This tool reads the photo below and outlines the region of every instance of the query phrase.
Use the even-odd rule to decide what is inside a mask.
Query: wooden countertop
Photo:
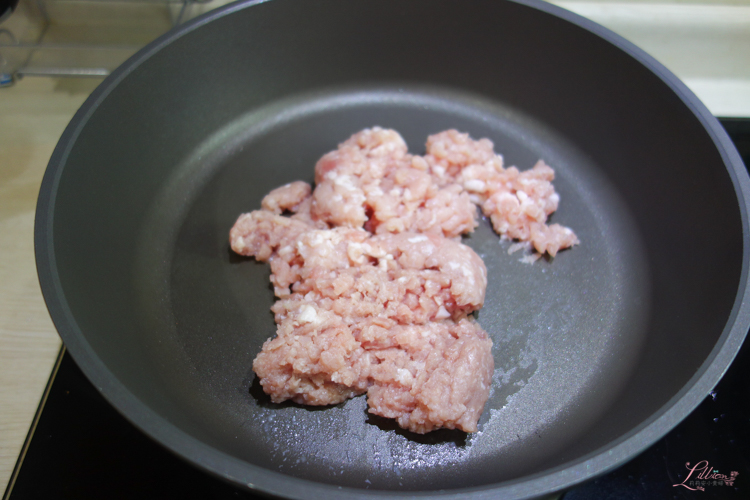
[[[93,79],[61,79],[28,77],[7,88],[0,88],[0,491],[5,488],[33,418],[61,345],[43,302],[36,275],[33,244],[33,229],[35,205],[39,187],[48,160],[59,137],[77,109],[101,80]],[[609,0],[558,1],[553,2],[590,18],[628,38],[662,62],[684,80],[715,114],[721,116],[750,116],[750,0],[725,0],[717,8],[704,6],[698,0],[667,0],[650,7],[643,1],[618,2]]]
[[[12,87],[0,89],[0,490],[4,490],[16,461],[61,346],[61,342],[47,312],[37,280],[33,242],[33,227],[37,195],[48,160],[62,132],[78,108],[100,80],[27,78]]]

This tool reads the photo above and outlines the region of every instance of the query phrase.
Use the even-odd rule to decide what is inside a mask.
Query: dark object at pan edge
[[[503,82],[491,91],[483,81],[466,90],[479,95],[492,94],[493,100],[508,100],[591,157],[593,165],[602,166],[605,150],[627,150],[623,143],[637,144],[643,151],[620,161],[636,165],[629,181],[614,160],[605,173],[629,206],[644,240],[651,279],[651,313],[644,353],[633,364],[634,375],[626,377],[620,397],[590,427],[582,445],[558,454],[557,459],[540,460],[534,473],[499,483],[469,484],[447,491],[433,491],[427,482],[423,491],[404,492],[403,496],[423,495],[460,496],[472,491],[477,498],[501,495],[510,498],[532,497],[557,491],[617,466],[659,439],[696,407],[725,371],[742,343],[750,321],[746,300],[747,257],[747,208],[748,180],[736,151],[717,121],[673,75],[629,43],[590,22],[556,8],[532,1],[513,4],[498,2],[478,2],[486,7],[518,16],[521,27],[538,21],[547,28],[561,30],[557,35],[579,49],[597,40],[581,62],[576,60],[577,52],[561,62],[559,53],[550,55],[549,69],[530,67],[520,68],[539,78],[547,71],[583,71],[579,93],[588,95],[572,96],[570,105],[543,96],[535,106],[528,92],[543,92],[545,86],[532,84],[530,89],[514,88],[512,83]],[[123,343],[128,336],[114,331],[112,345],[101,328],[106,315],[116,312],[124,318],[135,313],[130,299],[108,302],[102,298],[102,313],[92,313],[90,318],[75,318],[72,313],[87,295],[79,290],[102,279],[102,273],[81,274],[86,259],[98,270],[111,270],[99,255],[76,256],[62,246],[82,235],[100,234],[104,242],[113,235],[106,229],[107,218],[90,212],[90,207],[75,208],[66,183],[82,182],[83,191],[94,192],[111,182],[111,196],[119,198],[118,177],[98,181],[94,171],[108,155],[123,154],[127,149],[97,150],[96,135],[89,130],[103,124],[95,120],[107,111],[127,109],[107,101],[114,92],[121,99],[138,90],[150,95],[153,118],[149,124],[123,113],[116,115],[122,122],[117,127],[124,145],[148,134],[160,134],[160,146],[146,144],[140,154],[153,156],[155,162],[173,154],[169,141],[180,141],[180,148],[201,141],[224,125],[219,113],[210,113],[208,106],[225,111],[235,105],[226,98],[241,86],[232,84],[232,77],[247,76],[227,63],[214,74],[195,63],[212,51],[190,40],[222,19],[247,19],[248,7],[267,9],[263,14],[279,21],[288,15],[292,22],[324,22],[310,14],[304,20],[302,3],[278,0],[266,4],[249,2],[233,5],[209,14],[154,42],[122,66],[97,89],[75,116],[56,148],[43,182],[38,204],[35,237],[39,277],[50,313],[64,341],[82,369],[113,405],[145,432],[181,456],[230,481],[273,494],[298,498],[374,496],[379,494],[396,497],[398,493],[344,488],[281,475],[238,459],[179,429],[194,425],[180,420],[179,402],[174,403],[169,419],[163,417],[167,405],[156,412],[133,393],[132,384],[149,397],[157,400],[169,386],[147,388],[148,377],[124,366],[142,356],[149,343],[133,346]],[[652,241],[657,230],[649,225],[647,213],[656,211],[660,194],[656,189],[672,182],[678,185],[673,192],[666,192],[666,200],[680,207],[670,214],[691,219],[706,235],[686,234],[682,225],[675,230],[674,257],[681,265],[669,264],[663,241]],[[688,158],[697,155],[704,167],[699,188],[688,176],[671,180],[652,171],[656,186],[650,190],[644,166],[639,173],[637,162],[650,154],[664,160],[660,142],[674,146],[686,137],[692,138],[681,146],[689,151],[672,150],[677,163],[692,165]],[[326,61],[333,74],[318,76],[319,67],[307,66],[301,57],[295,65],[280,66],[272,60],[263,61],[284,77],[296,76],[287,70],[307,71],[315,89],[341,83],[352,85],[372,81],[370,69],[360,68],[355,76],[334,74],[339,65]],[[637,388],[646,386],[648,377],[661,382],[663,389],[655,391],[642,407],[651,409],[648,415],[625,416],[614,422],[622,427],[620,435],[605,446],[595,446],[597,435],[607,435],[602,422],[637,401]],[[162,71],[188,77],[190,58],[195,64],[193,78],[183,90],[162,82],[160,77],[143,73],[151,60],[180,43],[187,44],[194,52],[176,59],[162,55]],[[675,344],[678,338],[665,333],[673,317],[690,316],[705,299],[705,313],[684,321],[698,324],[682,338],[693,349],[683,352]],[[188,119],[175,113],[183,101],[191,102],[203,95],[206,104],[195,109],[202,122],[189,131],[166,128],[175,121]],[[590,126],[573,123],[567,128],[566,121],[582,119],[572,114],[574,101],[589,99],[600,107],[609,95],[613,104],[599,114],[589,111]],[[603,82],[615,81],[618,75],[633,84],[604,89],[598,87],[585,62],[606,60],[614,55],[620,58],[611,67],[596,68]],[[156,193],[166,176],[155,172],[153,178],[135,162],[134,173],[143,176],[137,184],[146,193]],[[456,5],[449,1],[442,6],[455,16],[438,17],[431,21],[452,20],[436,26],[446,33],[454,26],[467,26],[470,19],[450,10]],[[701,215],[691,205],[703,190],[715,206],[709,207],[709,215]],[[392,61],[394,80],[412,81],[416,76]],[[267,85],[257,89],[257,102],[282,98]],[[689,274],[697,290],[690,292],[679,289],[679,271]],[[512,50],[496,49],[509,62],[520,64],[526,59]],[[389,5],[400,16],[414,14],[418,1],[404,6]],[[131,257],[108,248],[110,259],[121,261],[125,267],[132,265]],[[700,289],[719,275],[723,281],[706,298]],[[94,195],[81,193],[82,206],[87,202],[103,203],[108,194]],[[67,163],[85,166],[72,174],[73,180],[63,180]],[[531,42],[531,51],[551,50],[544,36],[542,42]],[[288,33],[290,47],[299,47],[300,30]],[[726,216],[719,228],[710,228],[711,215]],[[91,147],[93,158],[87,168],[80,154]],[[641,127],[653,127],[634,137],[618,136]],[[684,296],[684,305],[676,305],[664,298],[672,295]],[[586,134],[599,134],[596,147],[585,142]],[[460,87],[460,82],[449,78],[439,83],[447,87]],[[348,7],[349,14],[358,9],[367,10],[367,1]],[[321,51],[338,45],[323,36]],[[128,207],[135,213],[147,210],[148,204]],[[704,274],[691,268],[698,263],[709,267]],[[556,92],[563,96],[574,87],[562,85]],[[60,191],[67,208],[63,212],[57,204]],[[211,77],[221,90],[209,93]],[[475,44],[474,33],[467,32],[462,37]],[[565,266],[563,256],[548,269]],[[654,90],[653,101],[639,91]],[[139,229],[126,226],[124,231],[136,235]],[[285,90],[290,96],[301,91],[299,87]],[[320,2],[322,11],[336,2]],[[393,52],[388,40],[376,40]],[[665,348],[674,348],[678,354],[664,354]],[[659,364],[670,365],[670,370],[660,372]],[[79,289],[62,289],[75,281]],[[676,373],[673,381],[666,381],[666,373]],[[671,112],[664,123],[653,122]],[[91,222],[84,223],[83,214],[91,215]],[[125,384],[119,380],[124,377],[133,377]],[[284,14],[284,5],[295,7]],[[138,86],[127,83],[140,78]],[[59,267],[59,260],[72,266]],[[703,338],[702,329],[712,333]],[[698,250],[683,245],[692,243]],[[242,102],[250,110],[252,103]],[[728,192],[736,196],[727,200]],[[272,39],[272,33],[262,33]],[[397,39],[398,33],[388,34]]]

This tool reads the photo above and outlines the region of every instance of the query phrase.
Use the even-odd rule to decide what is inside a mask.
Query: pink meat
[[[274,189],[262,199],[261,206],[263,210],[270,211],[276,214],[280,214],[285,211],[297,212],[301,205],[311,194],[312,189],[308,183],[301,181],[296,181]]]
[[[495,154],[492,142],[487,139],[475,140],[454,130],[449,130],[429,137],[427,143],[427,154],[425,158],[435,176],[445,183],[455,182],[469,193],[473,201],[480,205],[484,214],[490,217],[495,231],[506,237],[521,241],[530,241],[539,254],[547,253],[554,257],[559,250],[578,244],[579,240],[571,229],[555,224],[548,227],[546,223],[548,216],[557,210],[560,198],[553,188],[554,170],[540,160],[532,169],[521,172],[515,167],[504,168],[502,156]]]
[[[473,230],[476,226],[476,209],[466,192],[457,185],[440,186],[430,172],[424,158],[408,154],[406,144],[397,132],[376,127],[357,133],[340,145],[338,149],[323,156],[315,167],[316,188],[313,194],[312,214],[332,226],[363,228],[373,233],[424,232],[456,237]]]
[[[295,239],[305,232],[310,230],[311,226],[304,222],[280,216],[268,211],[261,210],[240,215],[230,231],[230,245],[233,251],[241,255],[254,257],[260,261],[267,261],[281,244]]]
[[[457,322],[450,321],[432,322],[422,325],[401,325],[388,329],[371,329],[361,336],[362,344],[377,361],[369,366],[373,384],[367,389],[369,412],[388,418],[394,418],[402,428],[419,433],[425,433],[440,428],[458,429],[468,432],[477,432],[477,423],[488,397],[494,364],[491,352],[492,344],[483,329],[475,322],[464,318]]]
[[[230,233],[232,248],[238,253],[271,263],[271,280],[278,298],[286,298],[293,293],[316,299],[341,316],[351,319],[367,316],[382,316],[396,319],[402,323],[423,323],[431,320],[466,315],[482,307],[487,281],[487,274],[483,261],[474,251],[461,243],[431,234],[400,233],[372,236],[364,230],[344,228],[318,230],[297,221],[261,210],[242,215]]]
[[[367,391],[371,412],[390,417],[395,408],[385,395],[399,391],[399,400],[405,400],[404,390],[412,395],[399,422],[405,429],[424,433],[439,427],[456,428],[472,433],[487,398],[492,367],[491,340],[476,322],[466,316],[483,305],[487,276],[483,261],[467,246],[435,234],[406,233],[373,235],[361,229],[341,228],[321,230],[302,222],[261,210],[240,217],[230,233],[230,244],[247,255],[270,261],[275,294],[281,299],[273,306],[278,335],[265,343],[253,366],[265,391],[276,402],[287,400],[314,405],[334,404]],[[399,369],[409,369],[416,379],[407,386],[383,377],[390,368],[398,377]],[[393,365],[395,353],[402,351],[409,356],[408,366]],[[438,382],[448,376],[454,382],[438,391]],[[383,344],[388,337],[393,337],[393,345]]]
[[[492,341],[470,314],[482,307],[488,278],[482,258],[456,239],[476,227],[476,205],[480,206],[500,235],[531,244],[539,254],[550,254],[579,243],[573,231],[558,224],[547,225],[547,217],[557,209],[559,198],[552,185],[554,171],[541,160],[529,171],[505,168],[491,141],[450,130],[428,137],[425,157],[410,155],[399,133],[377,127],[356,133],[315,165],[315,190],[300,180],[275,189],[262,200],[262,209],[239,217],[229,234],[233,251],[271,264],[271,281],[278,300],[273,307],[278,335],[267,341],[252,365],[265,392],[276,402],[288,400],[311,405],[335,404],[367,392],[370,413],[394,419],[405,429],[422,434],[441,427],[474,432],[487,399],[493,370]]]
[[[299,301],[283,300],[277,302],[272,309],[276,316],[277,336],[266,341],[263,348],[254,361],[253,368],[267,394],[277,403],[289,400],[302,404],[317,405],[337,404],[366,391],[369,384],[367,377],[368,360],[360,343],[356,340],[350,327],[336,314],[318,307],[314,301]]]

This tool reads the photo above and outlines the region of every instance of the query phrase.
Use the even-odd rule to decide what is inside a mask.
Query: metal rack
[[[105,77],[143,46],[168,30],[218,5],[207,5],[212,0],[21,0],[15,12],[0,24],[0,86],[11,85],[16,79],[29,76]]]

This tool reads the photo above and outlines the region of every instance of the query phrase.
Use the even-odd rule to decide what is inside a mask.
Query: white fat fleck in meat
[[[334,177],[334,183],[337,185],[349,190],[355,190],[356,188],[352,179],[349,175],[340,175]]]
[[[315,322],[318,318],[317,311],[316,313],[315,308],[310,305],[306,305],[301,308],[301,311],[298,317],[298,321],[301,323],[311,323]]]
[[[400,368],[396,370],[397,372],[396,380],[405,385],[411,385],[412,381],[413,381],[413,377],[410,371],[406,369]]]
[[[441,319],[446,319],[451,317],[451,315],[443,305],[442,304],[439,308],[435,318],[440,320]]]
[[[484,181],[477,179],[472,179],[464,182],[464,188],[469,191],[480,192],[484,191],[486,189],[486,185]]]
[[[362,264],[366,261],[365,250],[362,244],[357,242],[349,242],[347,249],[347,254],[351,261],[358,264]]]
[[[364,244],[363,248],[364,247],[368,255],[375,258],[381,258],[385,257],[387,253],[384,249],[377,246],[374,247],[368,244]]]

